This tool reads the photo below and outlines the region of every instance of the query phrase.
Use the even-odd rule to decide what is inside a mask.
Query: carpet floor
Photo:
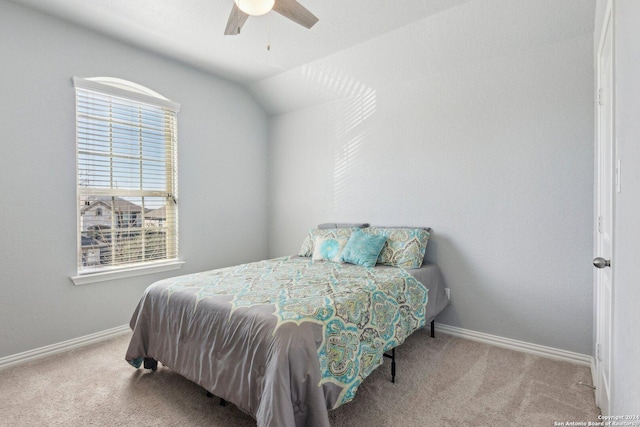
[[[388,359],[363,382],[355,399],[330,413],[331,427],[345,426],[553,426],[555,422],[596,422],[599,412],[595,405],[593,389],[577,383],[591,383],[591,371],[586,367],[505,349],[440,333],[433,339],[423,329],[410,336],[396,351],[397,369],[396,384],[390,383],[390,363]],[[130,335],[126,334],[109,340],[24,364],[0,370],[0,426],[173,426],[245,427],[257,425],[254,420],[231,404],[220,406],[217,399],[209,399],[202,388],[159,364],[157,372],[134,369],[123,360]]]

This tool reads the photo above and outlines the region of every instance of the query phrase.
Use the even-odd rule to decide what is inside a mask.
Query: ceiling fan
[[[272,10],[293,21],[307,28],[311,28],[318,20],[316,16],[295,0],[235,0],[229,17],[224,34],[227,35],[237,35],[249,16],[255,16],[262,15]]]

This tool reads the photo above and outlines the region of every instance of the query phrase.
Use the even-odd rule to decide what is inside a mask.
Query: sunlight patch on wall
[[[366,163],[363,156],[366,152],[370,134],[370,121],[376,111],[376,94],[375,90],[362,86],[360,92],[339,102],[336,109],[335,126],[335,138],[333,146],[333,155],[334,161],[332,197],[332,213],[337,219],[346,220],[346,215],[350,214],[351,207],[357,206],[363,195],[362,183],[367,181]]]
[[[351,97],[357,97],[373,91],[370,87],[353,77],[348,75],[336,67],[324,64],[320,66],[312,64],[307,64],[299,68],[299,73],[301,80],[307,82],[308,87],[320,88],[324,91],[334,96],[350,98]]]
[[[332,178],[324,183],[323,193],[327,195],[325,206],[327,210],[326,214],[336,220],[346,220],[353,206],[357,206],[363,197],[362,183],[367,179],[368,173],[364,156],[369,148],[372,120],[376,112],[376,90],[337,67],[325,64],[307,64],[297,70],[299,86],[297,90],[312,96],[319,103],[328,102],[330,114],[327,125],[332,127],[333,131],[326,142],[326,147],[333,162],[333,169],[325,172]]]

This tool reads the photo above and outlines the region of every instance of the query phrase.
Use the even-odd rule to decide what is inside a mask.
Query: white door
[[[615,145],[614,140],[614,117],[613,47],[612,9],[608,7],[605,17],[602,35],[597,59],[598,67],[598,89],[597,100],[598,118],[596,152],[596,238],[594,266],[598,267],[595,280],[596,312],[596,403],[600,408],[603,415],[609,415],[610,387],[612,303],[613,277],[611,265],[613,241],[613,197],[615,181],[614,174]]]

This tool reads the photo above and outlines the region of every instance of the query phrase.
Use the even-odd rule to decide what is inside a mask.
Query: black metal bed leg
[[[392,379],[392,383],[395,383],[396,366],[395,357],[395,348],[391,349],[391,354],[383,353],[383,356],[391,359],[391,369]]]
[[[206,395],[208,398],[212,398],[215,396],[212,393],[207,390],[206,391]],[[226,400],[222,398],[220,398],[220,405],[222,406],[226,406]]]
[[[395,355],[395,348],[393,348],[392,350],[392,354],[391,361],[392,359],[391,367],[392,379],[392,383],[395,383],[396,368]]]
[[[431,329],[430,336],[433,338],[435,338],[435,320],[432,320],[430,324],[431,325]]]
[[[156,372],[158,363],[155,359],[152,358],[144,358],[144,369],[149,369]]]

